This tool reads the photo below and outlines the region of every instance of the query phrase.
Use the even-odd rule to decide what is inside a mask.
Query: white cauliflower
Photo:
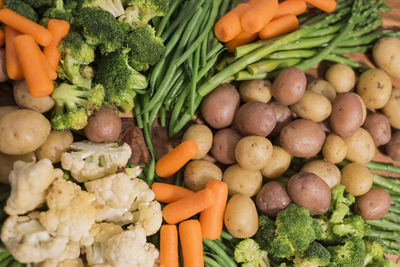
[[[64,152],[61,157],[61,161],[63,169],[69,170],[73,178],[80,182],[84,182],[97,179],[117,172],[118,168],[123,167],[126,165],[132,153],[130,146],[126,143],[121,146],[115,143],[102,144],[98,144],[87,141],[73,143],[71,146],[72,152]]]
[[[11,194],[4,209],[9,215],[21,215],[33,210],[45,202],[45,191],[54,180],[58,177],[62,177],[63,173],[60,169],[54,169],[50,159],[42,159],[36,163],[32,162],[16,161],[13,166],[13,170],[10,172],[9,179],[11,186]]]
[[[73,242],[78,243],[84,246],[90,245],[93,241],[89,232],[92,226],[95,222],[96,208],[92,205],[95,199],[95,195],[82,190],[77,184],[58,178],[49,187],[46,197],[46,202],[49,209],[48,211],[40,213],[40,221],[46,230],[53,232],[60,236],[66,237]]]
[[[69,242],[62,253],[58,256],[57,257],[46,260],[38,264],[35,264],[34,267],[50,267],[71,266],[81,266],[79,265],[64,265],[67,264],[74,263],[78,264],[81,263],[83,267],[83,263],[79,258],[80,252],[80,248],[79,244],[73,242]]]

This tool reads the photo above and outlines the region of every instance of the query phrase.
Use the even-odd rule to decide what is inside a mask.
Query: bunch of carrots
[[[70,26],[65,20],[50,19],[47,28],[44,27],[24,17],[9,9],[0,9],[0,21],[6,25],[4,31],[0,29],[0,48],[5,44],[6,58],[6,68],[7,74],[10,79],[17,80],[25,79],[30,93],[34,97],[40,98],[50,95],[54,89],[54,85],[53,80],[57,79],[57,74],[56,70],[60,59],[60,54],[58,47],[63,38],[68,34]]]
[[[259,38],[265,40],[294,31],[298,28],[299,24],[297,16],[303,13],[307,8],[307,3],[326,12],[331,12],[336,9],[336,0],[286,0],[280,3],[276,0],[251,0],[247,3],[243,3],[238,5],[227,13],[215,24],[214,31],[216,37],[222,42],[226,42],[226,46],[230,52],[234,51],[236,47],[249,43]]]

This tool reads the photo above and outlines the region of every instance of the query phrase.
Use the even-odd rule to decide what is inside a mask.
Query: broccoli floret
[[[81,4],[81,7],[99,8],[109,12],[110,13],[115,17],[118,17],[124,14],[124,8],[122,4],[121,0],[83,0]]]
[[[269,251],[270,241],[275,238],[275,225],[274,221],[267,216],[265,215],[260,215],[258,219],[258,230],[255,236],[255,238],[256,242],[260,245],[261,249]]]
[[[158,16],[163,16],[167,13],[169,6],[169,0],[127,0],[128,7],[125,9],[125,13],[119,18],[119,22],[128,24],[130,27],[134,28],[146,25],[153,17]]]
[[[314,220],[319,224],[319,225],[322,232],[320,237],[317,238],[317,240],[321,241],[325,244],[333,244],[341,240],[340,239],[340,238],[334,234],[332,228],[333,228],[333,224],[329,222],[329,220],[324,216],[319,216],[319,217]]]
[[[131,57],[129,57],[128,61],[129,65],[137,71],[141,72],[143,71],[147,71],[149,68],[149,64],[141,63],[135,60]]]
[[[345,186],[343,185],[337,185],[332,191],[332,197],[331,204],[329,210],[331,214],[330,221],[333,223],[340,223],[349,211],[350,210],[349,206],[353,204],[355,202],[355,198],[352,194],[345,193]]]
[[[72,23],[73,19],[72,15],[77,6],[77,2],[72,0],[66,0],[64,4],[64,0],[54,0],[53,6],[49,8],[45,11],[41,20],[41,24],[47,26],[49,19],[57,19],[64,20],[70,23]]]
[[[91,89],[63,83],[55,89],[51,96],[55,102],[55,107],[53,116],[51,122],[54,129],[59,130],[70,128],[77,130],[84,128],[86,126],[88,117],[96,110],[100,108],[103,102],[104,96],[104,89],[102,85],[96,85]]]
[[[384,249],[383,245],[378,238],[371,237],[367,237],[365,238],[364,239],[365,251],[364,266],[368,266],[366,265],[371,264],[375,261],[381,261],[385,259],[384,256]],[[382,265],[378,265],[376,266],[380,266]]]
[[[297,253],[295,258],[294,261],[295,266],[300,267],[309,267],[328,266],[330,262],[330,254],[326,248],[318,242],[314,242],[310,244],[310,245],[304,253]]]
[[[369,234],[369,229],[363,218],[360,216],[356,215],[344,219],[342,224],[335,224],[332,229],[334,233],[335,234],[339,236],[352,236],[363,237],[368,234]]]
[[[261,250],[259,244],[253,239],[248,238],[243,240],[237,244],[234,251],[234,255],[235,261],[243,264],[240,266],[257,267],[269,267],[270,265],[267,252],[263,250]]]
[[[38,14],[36,12],[31,5],[20,0],[4,0],[4,8],[7,8],[12,10],[20,15],[25,17],[35,22],[38,22],[39,18]]]
[[[52,4],[52,0],[22,0],[26,3],[30,5],[35,8],[46,7],[51,6]]]
[[[345,239],[341,245],[326,247],[331,255],[331,262],[328,266],[337,267],[356,267],[363,266],[365,254],[365,250],[364,241],[359,237],[352,237]]]

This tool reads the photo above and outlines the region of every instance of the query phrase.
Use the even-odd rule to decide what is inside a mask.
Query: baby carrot
[[[200,217],[200,221],[202,232],[202,236],[207,239],[214,240],[220,237],[222,231],[223,225],[223,221],[224,213],[227,201],[228,193],[228,185],[224,182],[212,179],[207,184],[206,188],[211,189],[214,194],[214,205],[208,208],[201,212]]]
[[[229,41],[236,37],[242,31],[241,22],[241,16],[249,9],[250,5],[244,3],[238,5],[227,13],[222,17],[218,20],[214,27],[214,32],[217,39],[223,42]]]
[[[214,204],[214,195],[211,189],[206,188],[198,192],[193,195],[186,197],[175,202],[169,204],[164,207],[163,212],[163,216],[165,221],[169,224],[175,224],[180,222],[191,217],[200,212],[208,208]]]
[[[192,191],[183,187],[164,183],[160,183],[156,182],[152,184],[152,189],[155,194],[155,199],[160,202],[165,203],[171,203],[179,200],[188,196],[190,196],[196,194]]]
[[[56,70],[52,69],[43,52],[40,49],[40,54],[43,65],[45,69],[48,74],[48,77],[51,79],[49,80],[53,80],[57,79],[57,74]]]
[[[204,267],[203,248],[202,239],[201,228],[200,224],[198,220],[188,220],[179,224],[179,235],[182,249],[182,253],[183,257],[184,267]]]
[[[52,39],[49,45],[44,47],[43,51],[47,61],[52,69],[56,70],[57,67],[59,62],[60,56],[60,52],[58,49],[58,47],[63,38],[67,36],[70,28],[70,24],[64,20],[50,19],[47,27],[49,31],[50,31],[52,35]]]
[[[9,26],[6,25],[5,30],[5,40],[6,62],[6,69],[8,77],[13,80],[20,80],[24,79],[24,75],[23,74],[21,65],[18,58],[14,42],[15,37],[19,35],[20,35],[20,33],[14,29]]]
[[[241,20],[241,24],[242,30],[251,33],[256,33],[263,29],[268,22],[271,21],[275,14],[278,7],[278,0],[260,0],[254,2],[248,10],[242,15]]]
[[[327,12],[331,12],[335,10],[336,6],[336,1],[334,0],[305,0],[306,2],[315,7],[323,11]]]
[[[160,231],[160,267],[179,267],[178,242],[178,236],[177,229],[176,225],[162,225]]]
[[[280,3],[279,4],[278,8],[274,17],[274,19],[275,19],[282,16],[290,14],[295,15],[299,15],[306,11],[307,6],[304,0],[287,0]]]
[[[21,32],[22,33],[31,35],[37,43],[43,46],[46,46],[50,44],[52,37],[52,33],[44,27],[28,19],[9,9],[5,8],[6,9],[0,9],[0,21]]]
[[[54,89],[53,83],[50,79],[43,63],[44,63],[41,55],[42,53],[39,47],[33,38],[29,35],[20,35],[14,38],[14,42],[16,49],[19,61],[21,65],[29,91],[31,95],[38,98],[47,96],[51,94]]]
[[[228,51],[232,52],[234,51],[236,47],[249,43],[257,39],[258,35],[257,33],[251,33],[245,32],[243,31],[232,40],[226,43],[225,44],[225,45],[228,49]]]
[[[3,0],[0,0],[0,9],[3,8],[4,4]]]
[[[0,47],[4,47],[3,46],[5,43],[5,34],[3,30],[1,28],[0,30]]]
[[[166,178],[174,174],[182,167],[191,159],[197,154],[198,148],[197,144],[191,140],[186,140],[180,144],[161,158],[157,162],[155,167],[156,173],[158,176]]]
[[[264,27],[259,33],[260,40],[261,39],[267,39],[275,37],[283,34],[288,33],[297,29],[299,24],[297,17],[294,15],[286,15],[279,18],[273,20]]]

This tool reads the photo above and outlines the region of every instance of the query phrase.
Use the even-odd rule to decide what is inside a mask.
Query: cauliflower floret
[[[9,179],[11,186],[11,194],[4,209],[9,215],[21,215],[26,213],[35,209],[45,201],[45,191],[54,180],[58,177],[62,177],[63,173],[60,169],[54,169],[50,159],[42,159],[36,163],[32,162],[16,161],[13,166],[13,170],[10,172]]]
[[[81,266],[79,265],[66,265],[64,264],[71,263],[69,262],[79,264],[79,262],[81,262],[83,267],[83,263],[79,258],[80,252],[80,248],[79,244],[73,242],[69,242],[64,250],[58,257],[49,259],[38,264],[35,264],[34,267],[50,267],[71,266]]]
[[[154,234],[159,230],[162,223],[163,218],[162,217],[161,206],[159,202],[155,200],[154,200],[150,202],[139,203],[138,211],[137,211],[133,213],[134,217],[133,221],[136,223],[140,224],[144,229],[146,233],[146,235],[150,235]]]
[[[78,243],[85,246],[90,245],[93,241],[89,232],[95,221],[96,210],[92,203],[96,199],[94,194],[83,191],[77,184],[58,178],[49,187],[46,197],[46,202],[49,209],[48,211],[40,213],[40,221],[47,231],[56,233],[57,235],[69,238],[73,242]]]
[[[37,213],[33,213],[26,216],[11,215],[4,223],[1,234],[1,239],[8,250],[16,260],[25,263],[36,263],[44,261],[48,259],[57,257],[62,254],[68,243],[68,238],[63,236],[55,236],[46,230],[36,218]]]
[[[63,261],[58,263],[57,266],[58,267],[84,267],[83,261],[79,258],[74,258],[76,259],[67,259]]]
[[[100,178],[117,172],[118,168],[122,167],[126,165],[132,153],[130,146],[126,143],[121,146],[115,143],[103,144],[98,144],[87,141],[73,143],[70,148],[75,151],[69,152],[64,152],[61,157],[62,168],[70,171],[73,178],[80,182],[84,182]]]

